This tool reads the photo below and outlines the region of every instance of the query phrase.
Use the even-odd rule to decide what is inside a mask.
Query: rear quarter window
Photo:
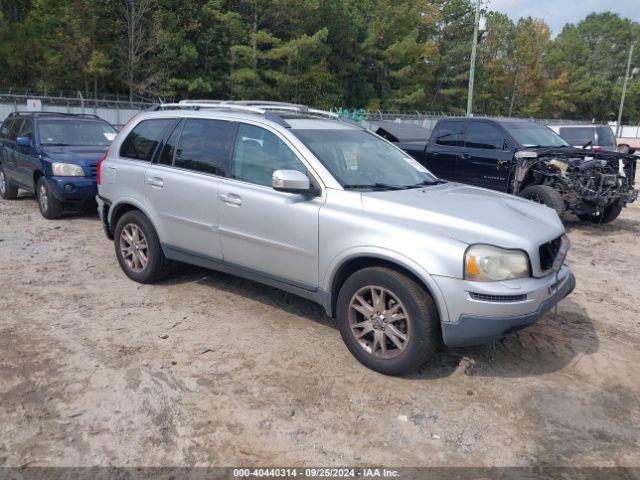
[[[120,156],[131,159],[143,161],[150,161],[164,135],[169,128],[175,123],[175,119],[162,118],[164,119],[154,119],[144,120],[137,124],[128,135],[120,147]]]

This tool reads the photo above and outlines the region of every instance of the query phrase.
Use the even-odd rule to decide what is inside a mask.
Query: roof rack
[[[290,129],[290,125],[277,113],[299,113],[303,115],[320,116],[338,120],[346,120],[336,113],[322,110],[309,108],[305,105],[283,102],[256,100],[244,100],[240,101],[226,100],[190,100],[182,100],[177,103],[163,103],[155,105],[148,110],[192,109],[197,110],[206,109],[215,110],[238,111],[263,115],[267,119],[286,127]]]
[[[48,116],[59,116],[80,117],[84,117],[98,119],[102,119],[97,115],[85,113],[70,113],[64,112],[42,111],[16,111],[10,113],[9,116],[27,115]]]

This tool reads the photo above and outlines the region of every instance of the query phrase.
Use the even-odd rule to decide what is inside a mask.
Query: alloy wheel
[[[144,270],[148,263],[149,257],[148,246],[146,238],[141,228],[137,224],[129,223],[124,226],[121,233],[119,243],[122,256],[127,267],[132,271],[138,273]]]
[[[348,315],[351,332],[361,347],[370,354],[381,359],[389,359],[394,358],[401,354],[407,346],[410,338],[410,318],[405,307],[393,292],[381,286],[368,285],[358,290],[353,296],[350,302]]]
[[[48,209],[48,195],[47,190],[43,182],[39,187],[38,192],[38,200],[42,209],[43,212],[46,212]]]

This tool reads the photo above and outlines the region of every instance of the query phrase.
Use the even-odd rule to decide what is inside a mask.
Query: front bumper
[[[441,321],[444,344],[451,346],[463,346],[486,343],[533,324],[575,288],[575,278],[565,263],[557,275],[551,274],[543,278],[532,278],[494,283],[484,282],[470,282],[462,280],[441,277],[436,280],[446,299],[448,312],[452,321]]]
[[[85,203],[92,202],[97,193],[97,187],[96,180],[92,178],[82,177],[64,177],[52,176],[48,177],[55,188],[52,192],[55,198],[61,202],[74,203]]]

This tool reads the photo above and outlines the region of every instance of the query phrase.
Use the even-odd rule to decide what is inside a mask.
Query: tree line
[[[465,112],[475,3],[471,0],[0,0],[0,88],[38,91],[81,90],[88,96],[103,92],[150,98],[274,99],[325,107],[365,108],[371,110]],[[616,118],[629,44],[640,39],[640,24],[611,13],[592,14],[575,24],[567,24],[554,39],[545,21],[526,17],[514,22],[503,14],[485,9],[488,29],[479,42],[474,99],[475,113],[546,118],[569,118],[604,121]],[[640,73],[629,81],[624,120],[640,122]],[[640,41],[632,64],[640,66]]]

